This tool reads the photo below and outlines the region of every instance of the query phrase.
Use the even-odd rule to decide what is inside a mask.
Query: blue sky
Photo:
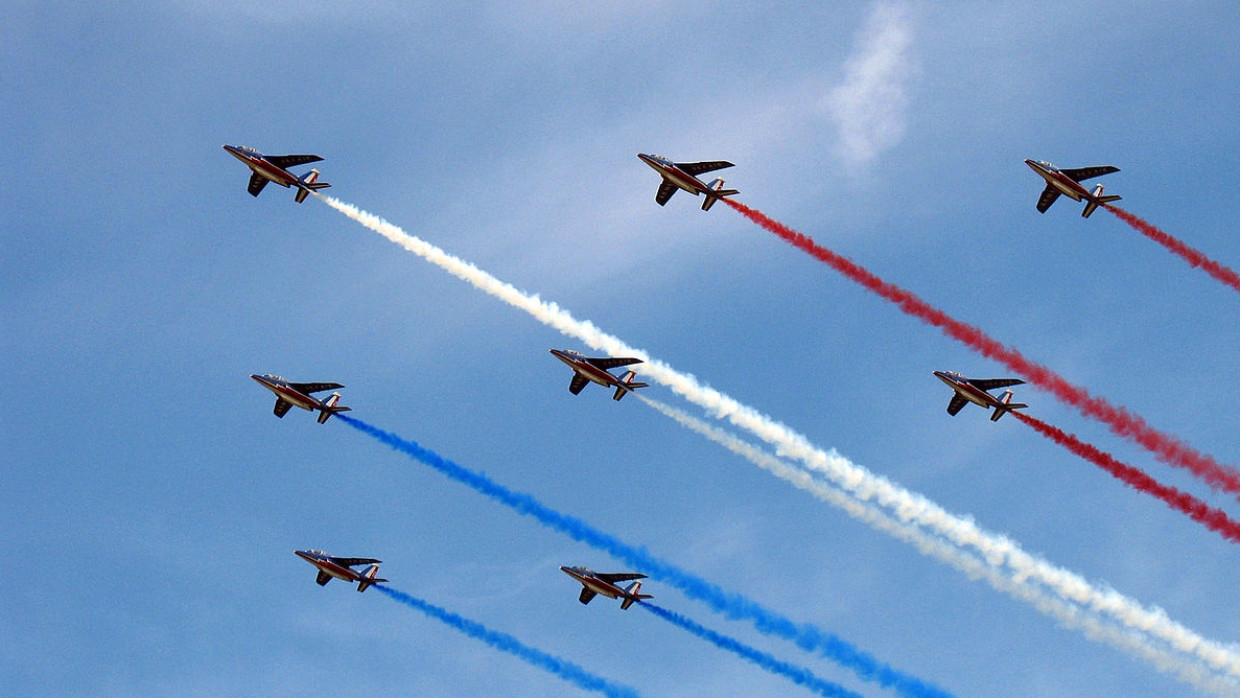
[[[570,396],[567,371],[546,349],[584,347],[444,273],[321,204],[274,187],[251,199],[244,168],[219,147],[238,142],[272,153],[316,152],[330,191],[647,351],[843,455],[1101,585],[1116,588],[1220,643],[1240,638],[1240,575],[1234,546],[1010,420],[991,423],[974,407],[951,419],[936,368],[997,377],[1008,372],[905,315],[722,206],[705,213],[683,192],[662,209],[653,202],[658,179],[634,154],[736,162],[724,175],[741,199],[1227,463],[1239,463],[1230,382],[1236,374],[1240,297],[1101,211],[1087,221],[1071,201],[1034,211],[1041,183],[1021,160],[1120,166],[1105,182],[1125,207],[1229,266],[1240,266],[1235,73],[1240,16],[1229,3],[1005,3],[491,4],[456,9],[436,3],[65,3],[15,1],[0,6],[0,157],[2,344],[8,411],[0,429],[0,695],[303,695],[329,684],[337,695],[535,696],[578,689],[377,595],[319,586],[293,548],[380,557],[394,586],[653,696],[784,695],[801,690],[644,613],[580,603],[561,563],[619,570],[620,563],[522,518],[334,421],[322,427],[300,411],[278,421],[250,372],[341,382],[354,413],[800,621],[811,622],[956,695],[1181,695],[1193,688],[861,524],[632,400],[614,403],[597,386]],[[1240,506],[1028,386],[1016,393],[1033,414],[1239,516]],[[651,581],[644,589],[664,606],[871,697],[889,693]],[[646,394],[701,415],[664,387]]]

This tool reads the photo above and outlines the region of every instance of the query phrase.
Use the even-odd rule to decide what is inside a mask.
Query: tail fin
[[[1096,209],[1100,205],[1120,200],[1122,198],[1117,195],[1111,195],[1103,196],[1104,186],[1098,183],[1093,192],[1093,197],[1088,201],[1084,210],[1082,216],[1088,218]]]
[[[362,574],[363,579],[359,581],[358,592],[363,592],[373,584],[386,582],[389,580],[382,578],[377,578],[377,573],[379,568],[379,564],[371,564]]]
[[[717,178],[711,182],[708,188],[709,190],[706,195],[706,199],[703,203],[702,210],[707,211],[711,208],[718,199],[737,194],[740,191],[733,189],[723,189],[724,182],[723,178]]]
[[[333,413],[348,411],[352,409],[346,406],[337,406],[341,396],[339,393],[333,393],[323,404],[318,419],[318,423],[322,424],[326,422]]]
[[[1003,407],[996,406],[991,417],[991,421],[998,421],[1003,415],[1012,410],[1025,408],[1029,405],[1022,403],[1015,403],[1011,402],[1014,393],[1010,390],[1006,390],[1001,400]]]
[[[650,595],[640,593],[642,585],[640,581],[636,581],[624,589],[625,595],[621,604],[622,610],[626,610],[635,602],[653,597]]]
[[[617,401],[621,400],[627,392],[640,388],[648,387],[647,383],[632,381],[636,375],[635,371],[629,370],[620,380],[620,385],[617,386],[613,399]]]
[[[295,198],[297,203],[303,202],[307,197],[311,190],[317,190],[327,188],[331,186],[329,183],[317,181],[320,173],[317,169],[313,169],[299,178],[300,184]]]

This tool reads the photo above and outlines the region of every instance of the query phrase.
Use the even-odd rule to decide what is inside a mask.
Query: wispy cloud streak
[[[547,671],[583,689],[603,694],[612,698],[639,698],[639,693],[634,689],[598,676],[573,663],[527,645],[510,635],[489,629],[485,626],[405,593],[379,583],[373,587],[391,598],[411,608],[417,610],[497,649],[515,656],[534,666]]]
[[[720,419],[724,419],[773,446],[777,454],[800,462],[806,467],[820,473],[856,500],[876,503],[901,521],[924,527],[957,546],[976,550],[984,561],[1020,579],[1034,579],[1065,600],[1085,606],[1120,623],[1128,629],[1168,642],[1175,651],[1194,656],[1213,668],[1240,678],[1240,650],[1205,638],[1168,617],[1160,608],[1149,609],[1119,592],[1091,584],[1083,578],[1024,551],[1009,538],[983,530],[971,519],[954,515],[922,496],[908,491],[831,451],[822,451],[792,429],[681,372],[604,332],[588,321],[579,321],[555,304],[523,292],[374,215],[329,197],[319,196],[325,203],[352,219],[485,292],[525,312],[546,325],[593,348],[616,355],[630,355],[645,359],[642,375],[661,384]]]
[[[689,597],[706,603],[714,610],[730,618],[748,620],[763,634],[792,641],[806,651],[814,652],[851,670],[861,679],[894,689],[902,695],[912,698],[946,698],[949,694],[915,677],[898,671],[836,635],[821,630],[811,624],[799,624],[739,594],[726,592],[719,587],[650,554],[644,547],[632,546],[591,526],[580,519],[559,512],[543,504],[531,495],[509,489],[478,472],[466,468],[418,444],[343,414],[337,417],[346,424],[464,484],[500,503],[576,540],[616,557],[651,577],[675,587]]]

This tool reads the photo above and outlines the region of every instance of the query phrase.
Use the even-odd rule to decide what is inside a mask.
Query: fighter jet
[[[621,379],[610,373],[607,369],[639,363],[643,363],[641,359],[634,358],[606,357],[591,358],[574,351],[551,349],[550,353],[573,369],[574,375],[570,383],[569,391],[577,396],[591,381],[607,388],[616,387],[613,399],[619,401],[629,392],[641,387],[648,387],[648,383],[634,382],[635,371],[629,370]]]
[[[287,168],[324,160],[316,155],[276,155],[266,156],[251,147],[224,145],[225,150],[244,163],[253,171],[247,188],[251,195],[257,197],[270,181],[286,188],[292,186],[297,188],[295,199],[297,203],[302,203],[311,191],[331,187],[329,183],[317,181],[320,173],[315,168],[301,177],[290,173]]]
[[[380,560],[369,558],[354,558],[332,557],[320,550],[295,550],[295,554],[318,568],[316,583],[322,586],[327,584],[333,577],[351,583],[358,582],[358,592],[363,592],[371,585],[388,581],[387,579],[377,578]],[[353,566],[368,564],[367,568],[362,573],[352,569]]]
[[[640,593],[641,582],[637,580],[623,589],[615,584],[619,582],[646,578],[645,574],[631,573],[597,573],[585,567],[572,567],[560,566],[561,570],[581,583],[583,587],[579,597],[580,604],[588,604],[598,593],[613,599],[621,599],[621,610],[627,609],[635,602],[653,597]]]
[[[293,405],[308,411],[320,411],[317,423],[324,424],[332,414],[352,410],[348,407],[339,405],[340,393],[334,393],[323,401],[312,396],[313,393],[344,388],[340,383],[295,383],[273,374],[252,374],[251,378],[276,394],[277,398],[274,408],[274,415],[281,419]]]
[[[955,392],[947,408],[948,413],[954,417],[967,403],[971,402],[987,409],[995,408],[990,421],[997,421],[1009,411],[1028,407],[1023,403],[1012,403],[1013,392],[1008,389],[1001,398],[992,395],[987,391],[1022,384],[1024,380],[1013,378],[983,379],[970,379],[958,373],[949,371],[933,371],[934,375],[954,390]]]
[[[1037,204],[1037,210],[1043,213],[1063,194],[1076,201],[1084,200],[1086,205],[1081,216],[1088,218],[1098,206],[1122,199],[1116,195],[1103,195],[1103,185],[1097,184],[1092,193],[1078,182],[1119,171],[1115,166],[1100,166],[1072,169],[1060,169],[1048,162],[1026,159],[1025,163],[1048,183]]]
[[[655,198],[657,203],[663,207],[679,188],[695,195],[705,194],[706,198],[702,205],[702,210],[709,210],[718,199],[737,194],[739,190],[723,188],[724,182],[723,178],[717,178],[708,185],[698,179],[697,175],[733,166],[733,163],[725,161],[713,161],[689,163],[676,163],[665,157],[658,155],[637,153],[640,159],[658,172],[663,179]]]

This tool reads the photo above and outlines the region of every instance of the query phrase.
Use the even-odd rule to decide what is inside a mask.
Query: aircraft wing
[[[689,174],[695,176],[709,172],[734,166],[734,164],[726,161],[705,161],[707,162],[685,163],[677,163],[677,167]]]
[[[1048,184],[1042,193],[1037,204],[1037,211],[1044,213],[1055,202],[1060,195],[1060,191]]]
[[[365,564],[374,564],[381,563],[381,560],[370,558],[355,558],[331,557],[330,559],[337,564],[342,566],[349,567]]]
[[[955,416],[969,401],[958,393],[955,393],[952,398],[948,406],[947,411],[950,415]]]
[[[603,370],[640,363],[644,363],[641,359],[626,357],[608,357],[606,358],[592,358],[588,360],[591,364]]]
[[[598,593],[584,586],[579,596],[579,601],[583,604],[588,604]]]
[[[656,194],[656,201],[660,206],[665,205],[676,192],[679,188],[674,184],[667,180],[663,180]]]
[[[248,186],[248,190],[251,195],[257,197],[266,185],[270,181],[256,173],[251,175]]]
[[[1003,379],[971,379],[969,382],[976,387],[985,391],[1022,384],[1026,381],[1014,378],[1005,378]]]
[[[595,576],[599,579],[612,584],[619,582],[646,578],[646,575],[638,573],[597,573]]]
[[[1079,182],[1088,179],[1120,171],[1119,168],[1112,166],[1095,166],[1093,167],[1071,169],[1062,169],[1061,172],[1073,180]]]
[[[589,383],[589,379],[579,373],[575,372],[569,387],[570,392],[575,395],[579,394]]]
[[[325,585],[333,578],[329,574],[323,571],[319,571],[316,577],[316,583],[321,586]]]
[[[286,401],[281,398],[277,398],[273,412],[279,418],[283,418],[292,406],[292,403]]]
[[[306,395],[322,391],[339,389],[345,387],[341,384],[332,382],[319,382],[317,383],[289,383],[290,387]]]
[[[324,159],[316,155],[308,155],[290,155],[266,156],[267,160],[278,167],[285,169],[299,165],[321,161]]]

